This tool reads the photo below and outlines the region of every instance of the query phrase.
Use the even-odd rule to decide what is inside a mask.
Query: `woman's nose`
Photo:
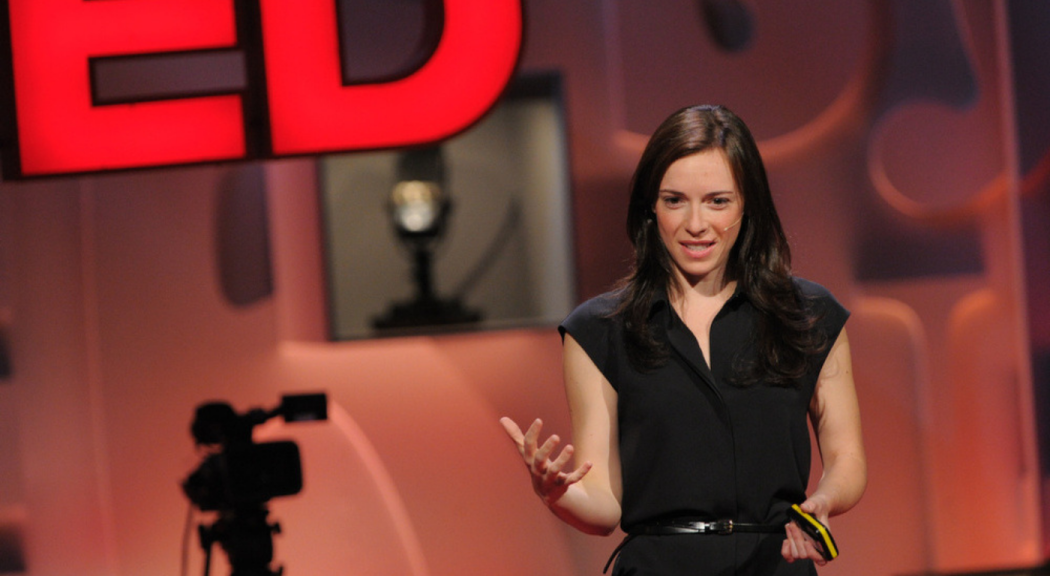
[[[707,219],[702,210],[696,209],[690,209],[688,215],[687,215],[686,228],[688,232],[695,235],[703,233],[706,229],[708,225]]]

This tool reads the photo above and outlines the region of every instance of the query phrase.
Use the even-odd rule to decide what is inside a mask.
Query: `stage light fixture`
[[[373,320],[373,326],[380,330],[411,329],[432,326],[473,323],[481,320],[481,313],[467,309],[455,298],[441,298],[435,292],[433,278],[433,262],[436,249],[445,235],[452,206],[451,196],[448,192],[444,157],[440,145],[403,151],[399,156],[396,169],[396,182],[391,190],[388,202],[392,228],[412,261],[415,295],[412,301],[393,303],[385,314]]]

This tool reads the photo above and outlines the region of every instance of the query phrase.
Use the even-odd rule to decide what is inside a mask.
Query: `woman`
[[[618,552],[614,574],[811,574],[825,562],[817,544],[786,518],[786,510],[794,503],[823,522],[857,504],[866,484],[866,468],[845,323],[849,313],[820,285],[791,276],[789,248],[775,209],[758,149],[745,123],[724,107],[698,106],[680,110],[667,119],[651,137],[633,177],[627,228],[636,253],[634,270],[619,289],[581,304],[562,324],[565,381],[575,443],[555,452],[561,440],[555,434],[541,442],[542,421],[536,420],[525,433],[510,418],[500,420],[529,467],[535,492],[559,518],[586,533],[607,535],[619,524],[628,535]],[[807,415],[815,428],[824,472],[813,494],[805,495],[811,462]]]

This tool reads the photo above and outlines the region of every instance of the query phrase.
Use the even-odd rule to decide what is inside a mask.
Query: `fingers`
[[[546,501],[553,501],[560,497],[569,485],[579,482],[590,470],[593,465],[588,461],[574,470],[565,471],[573,457],[575,450],[571,444],[565,446],[552,458],[561,443],[560,437],[555,434],[550,436],[541,445],[539,441],[543,426],[542,420],[536,418],[526,431],[522,432],[521,428],[510,418],[505,417],[500,419],[500,423],[507,434],[516,445],[532,477],[535,491]]]
[[[536,439],[542,429],[542,420],[536,419],[527,431],[523,432],[516,422],[508,417],[502,417],[499,421],[507,434],[516,445],[523,456],[535,454],[536,448]]]
[[[799,559],[810,559],[820,566],[824,566],[827,562],[820,552],[821,546],[804,532],[795,522],[790,522],[787,526],[786,531],[787,537],[782,548],[782,553],[789,562]],[[828,523],[830,504],[825,496],[819,494],[815,494],[799,505],[801,509],[810,514],[827,526]]]
[[[562,471],[571,459],[574,453],[574,448],[570,443],[561,451],[556,459],[550,463],[551,469]]]
[[[826,525],[829,518],[830,504],[825,497],[819,495],[815,495],[800,504],[800,508],[804,511],[812,515]]]
[[[524,435],[517,423],[507,417],[502,417],[499,421],[507,434],[518,447],[521,451],[524,441]]]
[[[819,566],[824,566],[827,562],[820,553],[815,543],[793,522],[789,522],[786,526],[786,537],[782,545],[782,556],[789,562],[794,562],[795,560],[808,559],[813,561]]]
[[[524,433],[515,421],[507,417],[502,417],[499,421],[507,434],[515,444],[531,471],[542,474],[547,470],[547,459],[561,441],[557,435],[552,435],[542,446],[538,446],[538,439],[542,431],[543,423],[541,419],[534,420],[528,429]]]
[[[782,554],[789,563],[804,558],[804,541],[801,537],[799,528],[793,522],[789,522],[785,527],[786,537],[782,545]]]
[[[571,459],[574,452],[573,445],[566,445],[553,461],[546,459],[544,461],[542,473],[545,481],[555,486],[565,485],[570,474],[563,473],[565,467]],[[544,446],[546,448],[550,444],[551,449],[557,445],[558,437],[553,435]],[[545,452],[544,457],[549,456],[549,452]],[[541,449],[537,456],[544,451]]]
[[[543,424],[541,420],[537,418],[525,433],[523,438],[524,444],[523,448],[524,448],[523,456],[525,456],[527,462],[531,461],[535,458],[535,454],[537,449],[537,441],[542,430]]]
[[[567,445],[555,460],[548,463],[544,479],[554,486],[567,486],[580,481],[590,470],[594,465],[590,462],[586,462],[574,470],[567,471],[565,470],[574,453],[574,449],[572,445]]]
[[[782,543],[782,555],[787,562],[792,563],[797,557],[796,548],[790,536],[791,523],[786,526],[786,531],[788,535]]]
[[[590,470],[594,465],[590,462],[585,462],[585,463],[564,477],[564,484],[567,485],[573,484],[580,481]]]

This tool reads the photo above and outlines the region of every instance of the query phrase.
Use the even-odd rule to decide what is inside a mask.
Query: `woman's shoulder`
[[[802,295],[812,298],[834,298],[834,295],[827,288],[820,284],[811,280],[793,275],[792,280]]]
[[[572,328],[592,326],[611,322],[622,299],[620,291],[610,291],[591,298],[578,305],[566,318],[562,323],[562,333],[567,327],[571,333]]]
[[[578,340],[602,333],[608,333],[615,323],[616,312],[622,300],[622,291],[614,290],[591,298],[578,305],[565,319],[559,326],[559,330],[563,337],[566,332],[571,334]]]
[[[615,359],[622,356],[622,331],[617,310],[622,300],[621,291],[612,291],[591,298],[582,303],[573,310],[558,327],[563,340],[567,333],[578,343],[589,357],[611,383],[616,382],[615,369],[611,368],[615,364]]]
[[[803,298],[811,303],[822,316],[830,317],[831,324],[840,326],[844,324],[850,313],[829,289],[814,281],[799,277],[793,277],[792,279]]]
[[[587,317],[608,318],[613,316],[622,301],[622,291],[618,290],[613,290],[593,297],[578,305],[570,315],[571,316],[578,315]]]

